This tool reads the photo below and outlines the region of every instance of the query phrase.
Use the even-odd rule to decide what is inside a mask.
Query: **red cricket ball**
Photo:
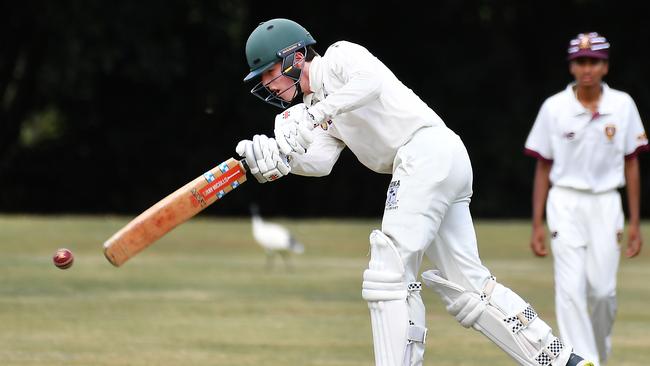
[[[53,256],[53,262],[55,266],[61,269],[66,269],[71,267],[74,261],[74,257],[71,251],[65,248],[59,248]]]

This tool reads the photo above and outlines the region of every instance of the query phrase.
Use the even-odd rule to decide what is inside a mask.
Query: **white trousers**
[[[382,231],[393,240],[400,254],[406,269],[405,282],[416,282],[425,253],[436,267],[451,281],[471,290],[481,293],[492,274],[482,265],[479,257],[475,233],[469,207],[472,190],[472,167],[466,150],[459,137],[445,126],[423,128],[404,146],[399,150],[394,162],[394,170],[382,223]],[[411,321],[421,327],[425,327],[425,310],[420,294],[416,292],[410,295],[408,301]],[[413,349],[412,365],[420,365],[425,347],[420,344]]]
[[[389,186],[382,226],[382,230],[394,244],[406,271],[403,279],[406,283],[417,282],[423,256],[426,255],[446,280],[476,294],[484,293],[492,279],[491,272],[481,263],[469,205],[472,192],[472,170],[469,156],[460,138],[445,126],[422,128],[411,140],[398,150],[395,158],[392,180]],[[491,327],[480,332],[504,339],[492,339],[511,356],[527,364],[541,363],[544,357],[550,358],[546,351],[558,353],[562,348],[549,351],[548,347],[554,347],[552,331],[543,320],[536,318],[518,332],[514,329],[515,336],[510,335],[510,331],[500,316],[525,316],[522,305],[527,303],[515,293],[502,285],[497,285],[499,295],[492,294],[490,301],[491,309],[483,320],[492,320]],[[415,326],[425,328],[425,308],[419,291],[410,291],[406,300],[409,320]],[[405,365],[422,366],[425,346],[420,342],[409,343]],[[565,366],[569,355],[562,351],[562,357],[552,364]],[[383,339],[375,339],[375,350],[381,350]],[[495,311],[501,311],[502,315],[494,315]],[[438,336],[433,329],[429,334]],[[569,350],[572,345],[566,344]]]
[[[611,351],[611,333],[617,307],[616,292],[616,279],[620,257],[620,247],[618,243],[622,236],[624,221],[624,216],[619,192],[615,190],[604,193],[594,194],[561,187],[553,187],[549,193],[546,209],[548,226],[551,233],[551,246],[554,262],[555,298],[557,322],[562,340],[572,344],[577,353],[596,362],[605,363]]]
[[[416,281],[422,260],[425,253],[437,268],[443,272],[447,279],[468,289],[481,292],[490,277],[490,272],[481,263],[478,252],[475,232],[469,208],[470,198],[472,194],[472,167],[466,150],[459,137],[445,126],[422,128],[411,140],[399,150],[394,163],[394,169],[391,186],[398,186],[391,203],[391,193],[390,188],[382,223],[382,231],[392,239],[398,247],[406,268],[406,282]]]

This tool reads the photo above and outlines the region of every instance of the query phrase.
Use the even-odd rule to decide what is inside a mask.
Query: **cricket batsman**
[[[369,266],[363,274],[362,297],[369,305],[376,366],[422,366],[427,334],[424,305],[420,293],[422,287],[417,277],[425,253],[436,268],[422,273],[423,282],[441,296],[447,311],[465,327],[471,327],[484,334],[519,364],[530,366],[577,366],[594,365],[572,352],[572,346],[561,342],[530,304],[495,279],[479,258],[475,233],[469,207],[472,190],[472,169],[468,154],[462,141],[425,102],[399,81],[393,73],[364,47],[347,41],[335,42],[320,56],[314,49],[315,40],[305,28],[289,19],[273,19],[262,23],[253,30],[246,43],[246,56],[250,71],[243,81],[258,81],[250,92],[259,98],[285,110],[276,116],[273,139],[260,134],[238,143],[235,151],[248,162],[250,170],[260,183],[276,180],[290,173],[318,177],[328,175],[343,149],[348,147],[363,165],[376,172],[393,176],[388,188],[381,230],[372,231],[369,238],[371,251]]]

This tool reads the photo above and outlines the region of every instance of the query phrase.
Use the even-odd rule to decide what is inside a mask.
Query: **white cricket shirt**
[[[571,83],[565,90],[550,97],[543,103],[525,144],[526,154],[554,162],[549,175],[553,185],[598,193],[620,188],[625,185],[624,166],[624,158],[629,158],[648,148],[648,141],[637,109],[633,100],[627,93],[610,88],[603,82],[602,87],[602,94],[597,113],[593,114],[578,102]]]
[[[315,139],[306,154],[294,156],[291,161],[292,173],[302,175],[319,176],[328,175],[344,147],[348,146],[363,165],[378,173],[392,173],[393,161],[398,149],[410,140],[415,132],[424,127],[444,124],[437,114],[430,108],[410,89],[400,82],[386,66],[362,46],[345,41],[339,41],[330,46],[322,57],[317,56],[311,62],[309,71],[311,94],[303,96],[304,101],[318,121],[328,121],[315,129]]]

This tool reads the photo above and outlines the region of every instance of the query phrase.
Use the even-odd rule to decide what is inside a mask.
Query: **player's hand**
[[[293,153],[301,155],[305,153],[313,141],[312,131],[317,122],[312,114],[308,110],[303,102],[289,108],[275,117],[275,138],[280,151],[286,155]]]
[[[533,252],[536,256],[543,257],[548,254],[545,244],[545,230],[543,226],[533,226],[533,230],[532,232],[530,245]]]
[[[639,225],[630,225],[628,228],[628,243],[627,248],[625,253],[626,257],[631,258],[635,257],[640,253],[642,245],[642,239]]]
[[[269,138],[264,135],[255,135],[252,140],[242,140],[237,144],[236,151],[240,156],[245,158],[251,173],[260,183],[264,183],[276,180],[286,175],[288,175],[291,169],[285,157],[279,152],[277,143],[274,138]]]

